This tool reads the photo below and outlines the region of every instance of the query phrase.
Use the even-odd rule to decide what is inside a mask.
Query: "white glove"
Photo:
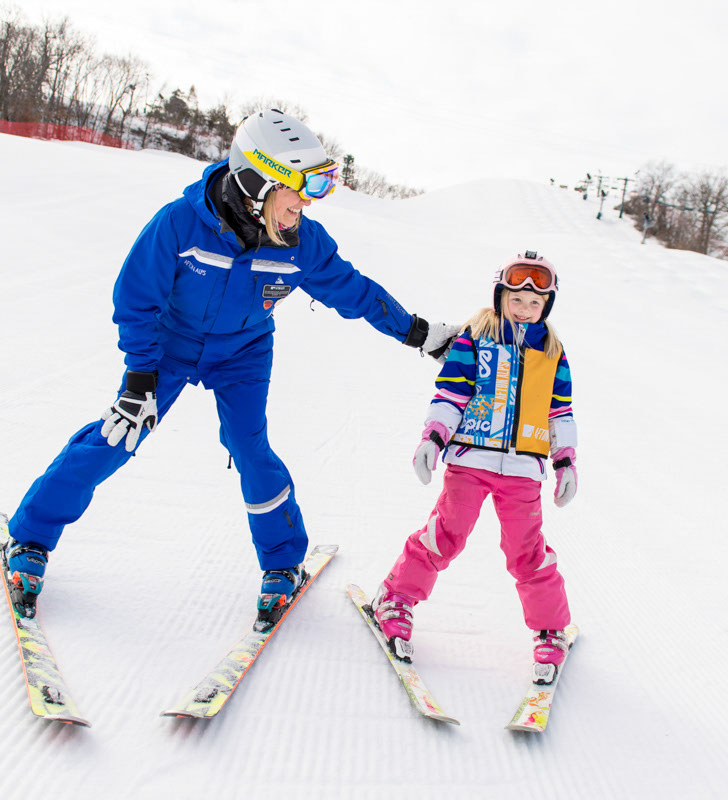
[[[142,429],[145,425],[153,432],[157,424],[157,416],[156,391],[157,373],[126,371],[126,389],[111,407],[105,410],[101,417],[105,422],[101,429],[101,435],[106,438],[110,446],[115,446],[126,437],[125,447],[127,452],[132,452],[137,445]]]
[[[439,422],[431,422],[424,429],[421,440],[416,450],[413,460],[414,471],[422,484],[427,485],[431,482],[432,473],[436,468],[439,455],[449,440],[450,434],[446,426]]]
[[[433,358],[439,363],[444,365],[453,342],[461,330],[461,326],[452,324],[448,324],[439,322],[429,324],[427,335],[421,349]]]
[[[578,478],[575,462],[576,456],[574,448],[570,447],[566,447],[556,451],[553,455],[553,465],[555,470],[556,480],[556,485],[554,493],[554,501],[557,507],[561,508],[568,504],[575,495],[577,490]]]

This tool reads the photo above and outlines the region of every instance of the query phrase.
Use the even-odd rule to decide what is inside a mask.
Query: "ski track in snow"
[[[5,679],[0,798],[11,800],[46,794],[55,798],[260,797],[287,791],[303,798],[375,798],[403,791],[421,798],[670,798],[723,796],[724,737],[716,694],[726,657],[723,570],[728,548],[715,509],[723,490],[725,433],[717,423],[727,389],[720,350],[728,305],[714,287],[725,285],[726,263],[695,254],[664,250],[617,216],[618,195],[610,194],[599,222],[595,199],[529,181],[488,181],[393,203],[342,191],[310,209],[337,240],[342,254],[424,318],[462,321],[490,300],[492,273],[507,256],[525,248],[545,251],[558,265],[562,288],[552,316],[572,364],[579,435],[579,494],[567,509],[553,507],[553,478],[544,485],[544,532],[558,554],[580,635],[560,683],[548,730],[542,737],[505,731],[529,681],[530,641],[499,545],[499,525],[488,502],[463,555],[441,576],[430,600],[415,611],[417,669],[445,711],[461,721],[460,729],[430,722],[414,712],[392,669],[344,591],[350,581],[372,593],[412,532],[426,521],[442,482],[441,464],[430,487],[420,487],[410,467],[437,370],[434,363],[297,293],[280,307],[269,412],[271,442],[292,471],[312,544],[337,542],[340,550],[252,667],[219,717],[208,722],[160,718],[158,714],[194,686],[249,629],[260,579],[235,475],[219,443],[213,395],[190,386],[136,458],[98,490],[88,513],[67,531],[52,557],[38,615],[70,689],[91,730],[46,723],[30,714],[10,619],[0,625],[0,668]],[[73,433],[109,405],[124,368],[111,318],[111,288],[128,248],[149,217],[201,173],[202,165],[181,157],[0,137],[4,165],[2,286],[0,420],[5,456],[0,465],[0,508],[11,514],[25,491]],[[30,158],[57,188],[40,206],[24,166]],[[463,226],[452,199],[478,213]]]

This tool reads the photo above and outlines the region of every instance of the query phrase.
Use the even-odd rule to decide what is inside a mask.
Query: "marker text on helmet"
[[[291,170],[283,165],[275,161],[259,151],[260,150],[254,149],[253,155],[277,172],[287,177],[291,176]]]
[[[297,191],[303,185],[304,179],[302,174],[294,169],[287,167],[271,158],[256,148],[251,151],[244,151],[243,155],[263,173],[281,183]]]

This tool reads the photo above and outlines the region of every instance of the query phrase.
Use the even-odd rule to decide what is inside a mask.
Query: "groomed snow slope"
[[[351,581],[373,592],[411,532],[424,522],[439,492],[442,466],[428,488],[420,486],[410,466],[438,366],[429,359],[296,293],[277,312],[276,356],[269,405],[270,439],[293,473],[312,543],[339,542],[340,552],[286,622],[219,717],[207,723],[160,718],[158,714],[200,679],[250,626],[260,579],[236,478],[219,443],[213,395],[190,387],[133,461],[99,489],[88,513],[67,531],[52,557],[38,615],[90,730],[37,721],[29,711],[9,616],[0,610],[0,673],[3,677],[0,797],[107,798],[380,798],[707,798],[723,796],[725,747],[721,700],[726,652],[725,569],[728,539],[719,511],[726,486],[726,263],[692,253],[669,251],[647,241],[606,203],[604,219],[596,221],[597,202],[537,182],[495,181],[469,184],[403,201],[382,201],[343,190],[309,209],[339,243],[341,254],[388,289],[408,309],[432,320],[461,321],[489,301],[494,267],[520,248],[540,249],[558,265],[562,289],[552,315],[571,360],[579,435],[579,492],[573,504],[559,511],[552,503],[553,478],[544,487],[545,530],[565,576],[573,615],[582,632],[563,677],[547,733],[540,737],[503,730],[525,691],[531,642],[499,546],[498,524],[488,502],[464,554],[441,577],[431,599],[416,610],[417,667],[446,712],[462,720],[458,729],[419,718],[343,589]],[[0,508],[9,513],[73,432],[109,406],[124,368],[111,318],[111,289],[125,254],[149,216],[200,175],[203,165],[178,156],[1,137],[0,384]]]

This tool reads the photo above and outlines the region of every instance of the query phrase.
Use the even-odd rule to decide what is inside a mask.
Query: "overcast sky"
[[[493,2],[486,0],[368,0],[356,3],[339,0],[209,0],[193,3],[176,0],[128,0],[109,4],[91,0],[22,0],[22,11],[31,23],[68,16],[76,30],[94,36],[99,52],[138,56],[149,65],[157,89],[195,86],[203,109],[228,99],[232,107],[261,96],[279,97],[306,108],[312,127],[338,140],[362,164],[383,173],[391,180],[430,189],[484,177],[516,177],[573,182],[587,171],[615,176],[629,175],[649,161],[669,160],[687,171],[728,167],[725,43],[728,39],[728,10],[720,0],[691,0],[676,6],[663,0],[581,0]]]

